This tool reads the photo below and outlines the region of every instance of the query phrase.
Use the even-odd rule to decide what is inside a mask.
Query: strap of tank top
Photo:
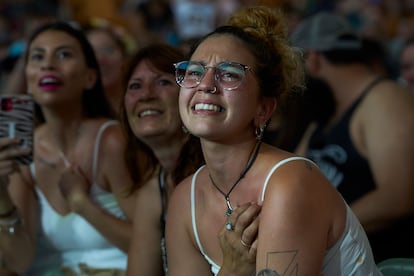
[[[160,218],[162,229],[161,227],[162,233],[162,237],[165,237],[165,233],[166,215],[166,206],[167,206],[165,190],[165,172],[163,168],[161,167],[160,167],[158,175],[158,179],[159,189],[161,200],[161,208],[162,206],[161,214],[161,218]]]
[[[96,183],[95,179],[96,180],[98,165],[99,149],[101,137],[106,128],[112,125],[119,124],[119,122],[115,120],[109,120],[102,124],[99,129],[96,137],[93,154],[92,175],[93,173],[93,183]]]
[[[191,184],[191,193],[190,197],[191,203],[191,217],[193,230],[194,234],[197,244],[199,247],[200,252],[204,255],[204,251],[203,248],[199,239],[197,227],[196,223],[195,204],[195,185],[197,177],[199,173],[205,166],[206,165],[203,165],[197,170],[193,176]]]
[[[366,86],[361,94],[361,95],[353,105],[353,109],[354,108],[359,104],[357,103],[361,102],[364,97],[370,92],[372,88],[378,84],[380,82],[387,79],[387,78],[383,76],[379,76],[373,80]]]
[[[291,157],[284,159],[280,161],[272,167],[266,178],[263,186],[261,199],[262,201],[263,202],[266,189],[269,181],[275,170],[282,166],[283,165],[291,161],[302,160],[307,161],[317,166],[314,162],[304,157],[296,156],[295,157]]]

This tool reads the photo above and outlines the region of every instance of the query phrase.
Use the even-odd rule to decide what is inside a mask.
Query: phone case
[[[19,146],[25,148],[29,148],[33,151],[33,138],[34,116],[34,101],[30,95],[2,95],[0,98],[0,137],[20,138],[22,142]],[[17,161],[21,164],[30,164],[33,160],[33,154],[17,157]]]

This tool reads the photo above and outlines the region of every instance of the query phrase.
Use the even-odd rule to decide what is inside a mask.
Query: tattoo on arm
[[[272,252],[267,253],[266,262],[266,268],[259,271],[257,275],[260,276],[298,276],[298,265],[296,258],[298,253],[297,249],[292,251]],[[288,265],[281,267],[277,267],[277,271],[273,268],[276,263],[283,263]]]
[[[258,272],[260,273],[256,274],[259,276],[280,276],[276,271],[268,269],[264,269]]]

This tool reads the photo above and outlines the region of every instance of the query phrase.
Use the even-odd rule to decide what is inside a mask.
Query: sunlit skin
[[[414,44],[413,44],[409,46],[408,46],[402,51],[400,59],[401,76],[408,88],[413,94],[414,92]]]
[[[135,135],[140,139],[149,145],[158,143],[163,141],[174,140],[181,136],[184,137],[185,135],[181,127],[181,122],[177,106],[178,102],[179,89],[175,81],[174,75],[157,70],[147,62],[143,60],[135,69],[128,83],[124,101],[129,123]]]
[[[232,91],[226,91],[221,88],[219,84],[215,83],[213,69],[209,69],[200,84],[195,88],[187,89],[181,87],[180,100],[180,111],[184,124],[189,127],[190,132],[200,137],[204,137],[210,140],[220,139],[234,139],[239,136],[240,141],[245,140],[247,135],[253,135],[253,131],[245,131],[248,129],[254,129],[252,125],[252,121],[248,119],[253,117],[260,112],[259,103],[259,88],[253,71],[248,69],[245,73],[245,79],[237,89]],[[190,60],[201,62],[208,66],[214,66],[220,62],[225,61],[237,62],[252,67],[254,71],[255,62],[254,58],[245,48],[241,41],[234,37],[230,36],[213,36],[203,42],[192,56]],[[217,88],[217,92],[213,94],[207,93],[204,91],[215,87]],[[199,110],[194,109],[197,104],[207,104]],[[232,137],[228,137],[227,133],[233,133]],[[229,48],[229,44],[235,47]]]
[[[96,76],[96,72],[87,67],[80,45],[74,38],[62,32],[49,30],[39,35],[32,43],[29,49],[26,70],[26,75],[28,86],[28,92],[33,95],[36,101],[43,106],[47,108],[52,108],[56,111],[62,111],[68,108],[81,107],[81,96],[85,88],[89,88],[94,84]]]

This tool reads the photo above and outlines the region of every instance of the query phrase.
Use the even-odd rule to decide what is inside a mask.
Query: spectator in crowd
[[[137,198],[133,238],[129,249],[128,268],[128,275],[163,275],[167,275],[167,266],[165,252],[164,229],[167,205],[176,185],[187,176],[195,171],[203,162],[199,139],[183,131],[178,108],[178,98],[179,88],[175,81],[173,64],[184,59],[184,54],[175,47],[163,44],[153,44],[139,50],[132,60],[126,75],[127,82],[122,110],[122,121],[128,135],[127,153],[130,170],[134,176],[134,181],[139,184],[137,192]]]
[[[325,124],[311,124],[302,141],[297,152],[315,161],[350,206],[360,221],[367,233],[377,262],[392,257],[414,257],[412,234],[414,230],[414,203],[412,199],[414,176],[414,147],[412,143],[414,132],[414,97],[395,82],[373,69],[371,56],[366,54],[362,46],[362,40],[357,36],[344,18],[330,13],[320,13],[302,22],[296,29],[291,37],[293,44],[303,49],[308,73],[312,76],[325,82],[330,88],[334,99],[335,109]]]
[[[109,27],[90,27],[85,30],[89,41],[94,49],[95,54],[99,64],[102,78],[103,85],[105,92],[105,94],[115,114],[119,114],[123,96],[125,67],[128,61],[128,55],[125,43],[120,36],[108,26]]]
[[[97,272],[123,273],[127,265],[127,252],[130,241],[135,197],[130,191],[133,185],[126,163],[124,154],[126,143],[122,130],[111,114],[109,105],[104,95],[97,61],[92,48],[83,32],[65,23],[55,22],[42,26],[36,30],[28,41],[25,69],[29,92],[40,107],[44,119],[35,130],[34,145],[34,164],[17,167],[13,157],[28,152],[20,152],[9,147],[17,142],[4,137],[1,142],[0,163],[1,170],[0,223],[2,234],[0,238],[1,262],[7,270],[30,275],[45,275],[49,273],[71,273],[78,274]]]
[[[411,39],[407,40],[402,48],[399,58],[399,65],[400,73],[399,80],[403,86],[405,86],[410,92],[414,94],[414,39]]]
[[[199,136],[206,164],[176,187],[169,204],[166,233],[169,275],[303,275],[380,275],[375,265],[367,238],[357,219],[340,195],[311,161],[261,142],[263,132],[277,105],[282,107],[287,94],[303,87],[304,72],[299,53],[288,44],[285,19],[277,10],[263,7],[246,7],[232,16],[226,26],[220,27],[202,39],[191,53],[190,60],[176,63],[176,81],[181,87],[179,98],[180,113],[184,124],[191,134]],[[235,241],[231,256],[224,255],[219,244],[222,240]]]

